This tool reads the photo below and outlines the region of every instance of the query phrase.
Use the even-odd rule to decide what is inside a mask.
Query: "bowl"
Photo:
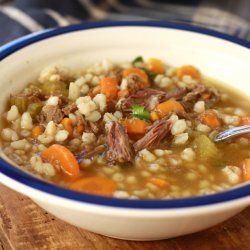
[[[241,91],[250,96],[250,76],[249,72],[250,58],[249,43],[229,36],[212,31],[185,25],[143,21],[144,22],[107,22],[83,24],[48,30],[30,35],[10,43],[0,48],[0,112],[3,112],[7,99],[11,93],[15,93],[20,90],[30,81],[34,79],[45,66],[52,64],[62,65],[74,69],[80,68],[105,58],[118,62],[129,60],[134,57],[140,55],[147,57],[157,57],[173,65],[191,64],[196,66],[206,75],[226,83],[231,88]],[[130,200],[100,197],[76,192],[65,189],[35,178],[16,167],[1,152],[0,167],[0,181],[8,187],[29,197],[40,206],[57,217],[69,223],[96,233],[116,238],[132,240],[156,240],[174,237],[199,231],[215,225],[231,217],[250,205],[250,184],[246,183],[224,192],[206,196],[172,200]]]

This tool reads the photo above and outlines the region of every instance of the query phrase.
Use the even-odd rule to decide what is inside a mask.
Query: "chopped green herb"
[[[139,62],[142,62],[143,64],[144,60],[142,56],[139,56],[135,58],[132,62],[133,65]]]
[[[149,70],[143,67],[140,67],[141,71],[142,70],[147,74],[151,81],[153,81],[157,74],[156,73]]]
[[[133,117],[135,117],[142,120],[147,121],[151,120],[150,119],[150,112],[146,110],[145,109],[143,106],[139,105],[133,105],[132,108],[132,113]]]

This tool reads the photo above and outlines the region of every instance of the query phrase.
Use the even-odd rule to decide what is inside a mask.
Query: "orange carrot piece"
[[[153,111],[150,113],[150,120],[154,122],[155,121],[160,119],[160,117],[157,112]]]
[[[82,134],[84,130],[84,126],[81,124],[80,124],[76,126],[76,130],[75,130],[78,135],[81,135]]]
[[[243,163],[242,167],[243,177],[244,181],[250,181],[250,158],[248,158],[244,160]]]
[[[37,139],[39,135],[43,134],[44,130],[45,129],[41,126],[35,126],[32,130],[31,132],[32,138]]]
[[[64,118],[61,123],[62,123],[63,126],[66,131],[68,131],[69,135],[69,137],[72,137],[73,133],[73,129],[72,120],[69,118]]]
[[[118,93],[118,97],[120,98],[125,97],[129,95],[129,91],[127,90],[120,90]]]
[[[207,125],[213,129],[219,129],[221,127],[221,123],[217,116],[215,112],[211,110],[206,110],[208,111],[203,112],[200,116],[199,118],[202,123]]]
[[[56,169],[61,170],[63,174],[67,177],[74,179],[78,177],[80,173],[80,170],[79,165],[75,157],[70,150],[63,146],[58,144],[53,144],[53,145],[44,150],[41,154],[41,158],[45,161],[51,163]]]
[[[100,88],[101,88],[100,92],[106,96],[109,102],[110,101],[116,99],[118,95],[118,81],[116,79],[112,78],[105,77],[107,78],[102,78],[100,84]]]
[[[130,68],[123,70],[123,73],[122,74],[124,78],[125,78],[130,75],[132,74],[136,74],[137,75],[142,79],[144,83],[143,86],[140,87],[144,88],[149,87],[149,80],[147,75],[143,70],[136,68]]]
[[[116,184],[112,180],[107,178],[108,177],[95,176],[93,177],[87,177],[77,180],[70,185],[70,188],[77,191],[86,193],[91,194],[103,196],[112,196],[113,193],[117,188]]]
[[[153,177],[148,181],[151,183],[161,188],[165,188],[169,186],[169,183],[166,181],[162,179],[154,177]]]
[[[195,79],[200,79],[201,77],[199,70],[193,66],[189,65],[186,65],[181,67],[176,70],[176,75],[179,79],[183,79],[181,78],[185,75],[188,75]]]
[[[185,111],[184,108],[181,103],[178,102],[173,100],[169,100],[167,101],[166,101],[157,105],[156,109],[162,113],[164,114],[164,113],[176,111],[181,111],[179,112]]]
[[[153,72],[159,74],[163,74],[165,70],[165,69],[162,62],[161,61],[161,60],[154,58],[150,58],[148,61],[148,69]]]
[[[152,124],[147,122],[146,122],[142,120],[135,118],[129,120],[127,120],[126,123],[127,132],[130,138],[134,138],[134,139],[142,137],[145,133],[146,132],[146,128]]]
[[[242,126],[246,125],[250,125],[250,117],[248,116],[244,117],[241,117],[240,120],[240,125]],[[240,137],[250,138],[250,133],[246,134],[245,134]]]

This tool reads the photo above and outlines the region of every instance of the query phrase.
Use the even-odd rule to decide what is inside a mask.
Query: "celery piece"
[[[43,106],[43,103],[41,102],[36,102],[34,103],[30,103],[28,106],[27,110],[30,114],[32,118],[35,118],[40,112]]]
[[[42,94],[46,96],[55,95],[62,95],[67,96],[68,94],[68,89],[67,91],[65,83],[61,82],[45,82],[45,83],[41,85],[42,93]]]
[[[28,104],[28,98],[26,96],[22,96],[14,95],[16,96],[11,96],[10,98],[10,102],[11,106],[14,105],[18,108],[19,113],[23,113],[27,110]]]
[[[215,145],[206,135],[200,134],[201,135],[197,135],[194,140],[194,144],[196,145],[197,149],[196,149],[199,159],[204,162],[215,160],[219,158],[220,158],[220,153],[216,146]]]

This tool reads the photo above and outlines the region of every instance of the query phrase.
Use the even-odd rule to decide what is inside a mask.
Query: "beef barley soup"
[[[222,191],[250,180],[250,135],[246,135],[221,143],[214,143],[213,138],[219,132],[238,125],[250,125],[250,117],[249,100],[202,76],[198,69],[189,65],[175,68],[153,58],[146,60],[138,56],[131,62],[116,64],[106,60],[84,69],[80,72],[73,72],[58,66],[52,66],[43,70],[37,80],[31,83],[20,93],[13,93],[10,97],[6,111],[3,116],[3,128],[1,134],[2,151],[20,167],[43,179],[61,186],[81,192],[111,197],[137,199],[168,199],[204,195]]]

